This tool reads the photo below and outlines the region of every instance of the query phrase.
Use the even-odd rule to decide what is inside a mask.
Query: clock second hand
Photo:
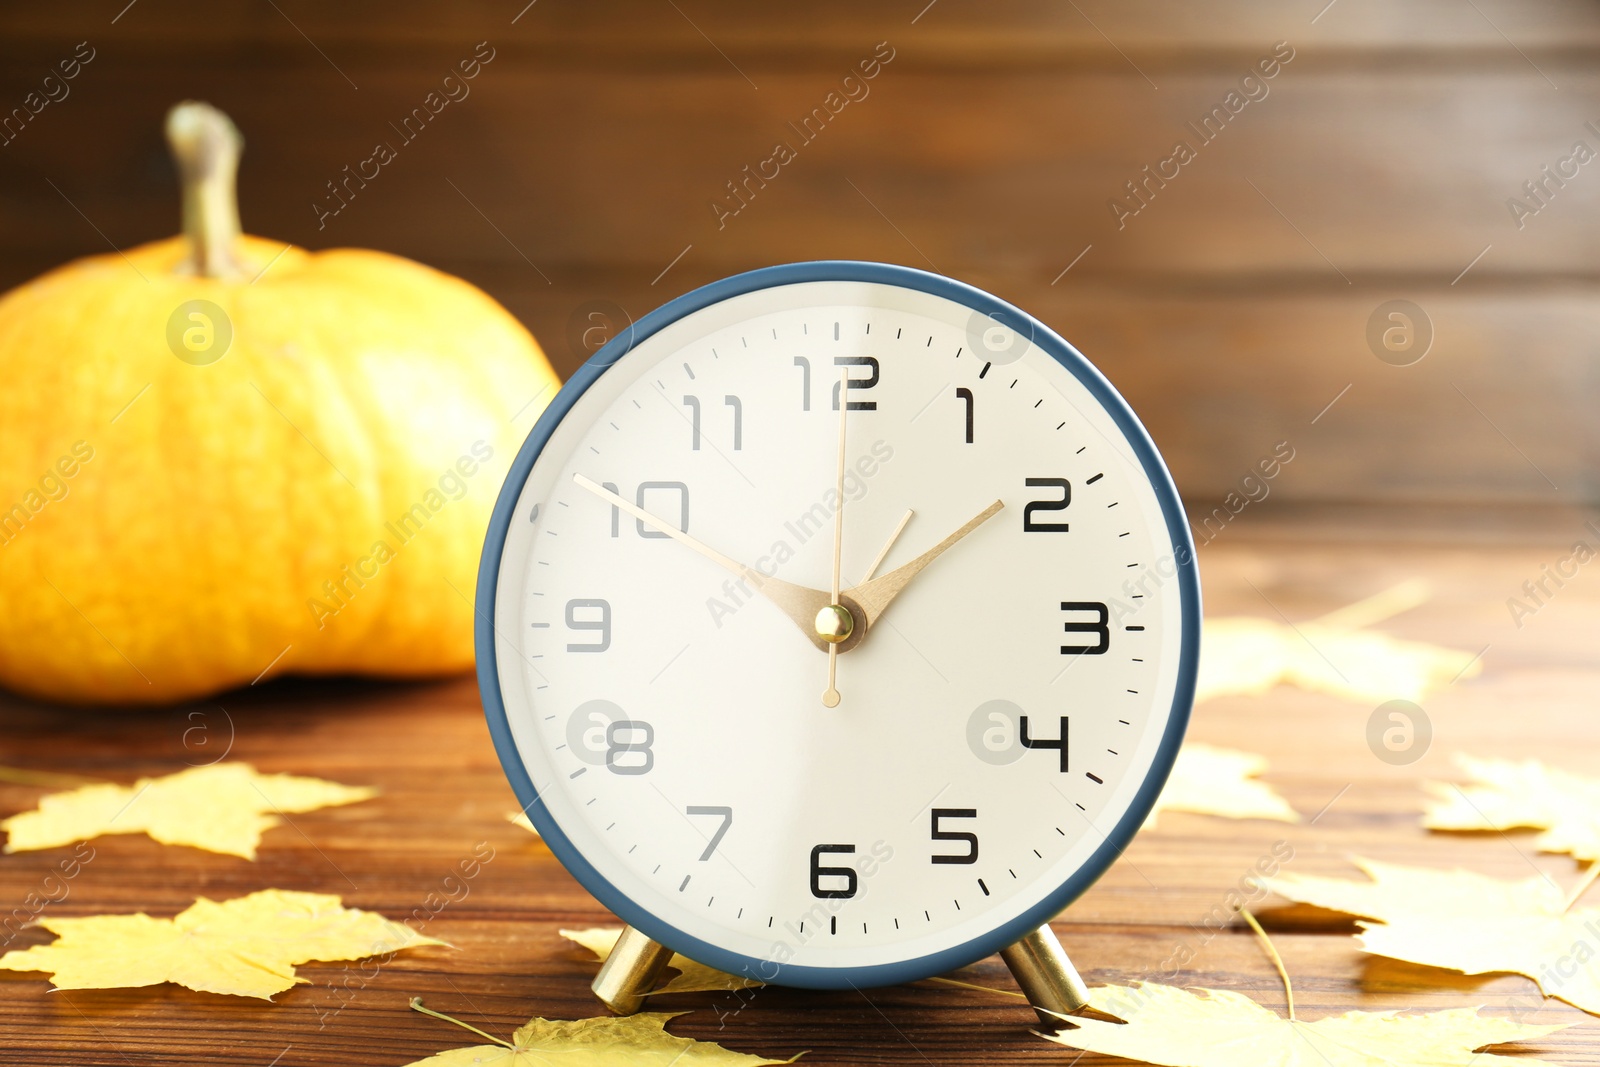
[[[816,630],[828,643],[828,686],[822,697],[823,704],[830,709],[839,705],[841,697],[836,687],[838,643],[849,636],[853,628],[853,616],[840,605],[841,579],[842,531],[845,501],[844,491],[849,379],[848,366],[842,370],[839,391],[840,414],[836,471],[837,504],[835,514],[831,578],[831,601],[819,614],[816,623]]]

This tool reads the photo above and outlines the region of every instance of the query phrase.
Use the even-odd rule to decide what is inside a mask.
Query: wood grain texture
[[[565,372],[581,357],[566,341],[573,313],[591,299],[612,299],[636,316],[698,284],[754,267],[813,258],[872,258],[936,270],[980,284],[1039,314],[1103,365],[1144,415],[1194,507],[1210,506],[1276,440],[1315,440],[1302,472],[1276,490],[1297,501],[1442,501],[1495,505],[1594,502],[1596,297],[1600,162],[1556,184],[1543,176],[1581,141],[1600,151],[1600,8],[1589,2],[1274,3],[1267,0],[1063,4],[1030,0],[745,5],[732,0],[427,4],[219,3],[200,9],[112,0],[67,8],[27,5],[0,12],[0,117],[10,113],[81,40],[97,51],[69,88],[0,147],[0,285],[16,284],[66,259],[164,236],[177,225],[175,184],[160,136],[161,113],[181,97],[204,97],[232,112],[248,138],[240,186],[247,229],[313,247],[368,245],[416,258],[478,282],[526,321]],[[1364,338],[1368,316],[1390,298],[1417,300],[1433,317],[1438,341],[1422,365],[1400,371],[1377,361]],[[1282,40],[1295,55],[1209,144],[1192,129]],[[481,40],[495,57],[411,140],[399,125]],[[882,41],[895,55],[811,140],[796,129]],[[1197,153],[1172,179],[1140,186],[1147,205],[1120,219],[1110,206],[1184,139]],[[365,183],[347,177],[383,142],[397,155]],[[748,178],[782,140],[797,154],[769,180]],[[1309,421],[1348,383],[1351,395],[1312,428]],[[1512,197],[1540,210],[1514,218]],[[1542,207],[1523,186],[1543,181]]]
[[[404,918],[455,947],[404,952],[374,974],[332,963],[301,966],[306,983],[266,1005],[171,988],[51,993],[41,975],[0,974],[0,1063],[49,1066],[201,1063],[394,1066],[462,1042],[463,1034],[406,1010],[411,995],[500,1034],[534,1014],[577,1018],[597,1013],[586,986],[596,967],[557,934],[558,928],[612,922],[537,841],[503,820],[516,805],[496,762],[469,678],[422,685],[280,683],[165,712],[71,711],[0,701],[0,764],[124,781],[213,759],[223,751],[263,768],[381,787],[374,801],[297,816],[265,836],[257,864],[129,836],[96,840],[96,855],[49,914],[67,916],[137,910],[171,916],[199,894],[225,898],[268,886],[340,893],[349,904]],[[1436,835],[1420,829],[1421,780],[1452,777],[1452,753],[1542,758],[1579,771],[1600,767],[1600,732],[1592,702],[1600,677],[1600,596],[1581,574],[1517,629],[1504,603],[1545,564],[1564,556],[1587,516],[1571,512],[1497,527],[1441,512],[1375,521],[1305,513],[1268,501],[1199,553],[1210,613],[1307,619],[1411,576],[1428,579],[1434,599],[1386,625],[1388,633],[1483,651],[1484,675],[1451,686],[1426,703],[1436,733],[1428,754],[1408,767],[1383,764],[1365,746],[1368,708],[1293,690],[1212,702],[1196,710],[1193,738],[1265,753],[1272,782],[1313,823],[1238,822],[1171,813],[1053,925],[1091,983],[1149,978],[1235,989],[1280,1007],[1279,983],[1246,929],[1213,912],[1261,856],[1282,840],[1295,850],[1288,870],[1355,877],[1349,855],[1517,876],[1537,867],[1565,885],[1576,875],[1570,859],[1531,853],[1531,835]],[[834,994],[764,988],[744,1002],[727,993],[661,997],[661,1009],[688,1010],[673,1031],[775,1056],[811,1049],[804,1062],[822,1064],[1063,1064],[1071,1056],[1028,1035],[1031,1013],[1013,997],[926,984]],[[1528,1003],[1532,984],[1513,975],[1471,979],[1362,955],[1347,919],[1277,901],[1260,906],[1295,980],[1302,1018],[1350,1009],[1485,1007],[1506,1013]],[[1528,1019],[1579,1025],[1536,1046],[1558,1064],[1600,1064],[1600,1021],[1548,1001]],[[19,907],[68,849],[0,856],[0,907]],[[482,841],[495,851],[463,898],[430,915],[429,896]],[[997,958],[955,976],[999,989],[1014,988]],[[0,786],[0,812],[32,807],[42,790]],[[45,942],[49,935],[30,929],[5,947]],[[1195,958],[1174,972],[1174,956],[1187,947]]]

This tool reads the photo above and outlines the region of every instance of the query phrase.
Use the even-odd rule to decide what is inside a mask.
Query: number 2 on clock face
[[[554,850],[609,908],[696,960],[770,981],[843,986],[943,970],[1050,916],[1101,872],[1143,817],[1177,748],[1191,695],[1199,613],[1191,544],[1166,472],[1132,414],[1083,358],[1036,322],[1021,336],[999,331],[990,315],[1021,315],[974,291],[901,268],[819,263],[731,280],[640,322],[629,348],[603,350],[551,406],[514,468],[486,548],[479,659],[492,728],[513,782]]]

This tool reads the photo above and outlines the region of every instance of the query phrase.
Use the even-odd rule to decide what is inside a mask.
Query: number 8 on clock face
[[[517,458],[493,516],[478,586],[478,671],[491,730],[507,775],[535,826],[578,881],[647,940],[756,981],[819,987],[882,984],[927,977],[1007,947],[1048,921],[1104,871],[1140,825],[1170,770],[1191,706],[1199,638],[1199,592],[1187,524],[1163,462],[1129,407],[1087,360],[1037,320],[970,286],[906,268],[834,261],[769,268],[694,291],[636,323],[581,368],[544,413]]]

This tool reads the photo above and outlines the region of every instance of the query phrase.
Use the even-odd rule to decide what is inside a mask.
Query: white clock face
[[[969,306],[918,290],[873,282],[824,281],[775,286],[716,302],[653,333],[590,384],[553,431],[519,492],[498,563],[494,610],[497,683],[517,755],[545,810],[531,812],[574,847],[614,893],[688,940],[743,959],[755,978],[773,979],[778,965],[848,972],[958,951],[1040,906],[1100,851],[1152,776],[1164,776],[1188,697],[1175,701],[1186,646],[1184,593],[1161,495],[1118,422],[1070,371],[1040,347],[976,327]],[[1003,506],[917,572],[836,655],[837,706],[828,706],[829,655],[767,589],[726,569],[741,566],[832,599],[836,510],[843,508],[839,582],[848,598],[909,510],[911,517],[874,573],[893,574],[998,502]],[[846,493],[835,492],[842,417]],[[670,524],[726,562],[660,532]]]

